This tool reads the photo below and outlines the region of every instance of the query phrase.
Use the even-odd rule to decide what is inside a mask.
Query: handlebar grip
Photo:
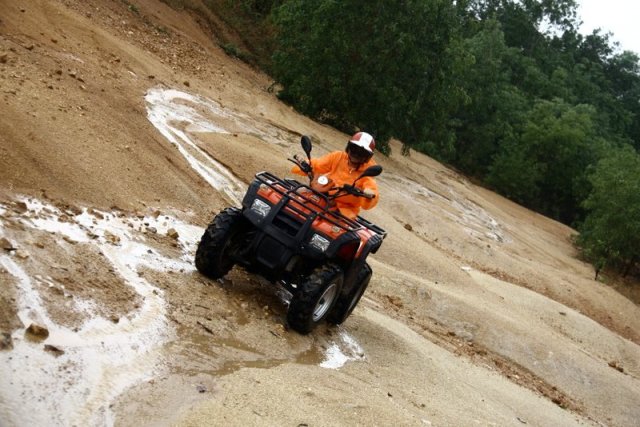
[[[368,199],[372,199],[376,196],[373,194],[368,194],[356,187],[352,185],[344,185],[342,188],[348,193],[359,197],[363,197]]]
[[[290,158],[286,159],[288,160],[296,165],[305,173],[309,174],[312,170],[312,169],[311,165],[307,162],[298,158],[297,156],[292,157],[294,158]]]

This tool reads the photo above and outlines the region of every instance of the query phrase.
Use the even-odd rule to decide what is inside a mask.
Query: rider
[[[317,184],[312,186],[321,191],[347,184],[352,184],[367,167],[377,164],[372,158],[375,146],[375,139],[367,132],[356,132],[348,142],[345,150],[332,152],[322,157],[310,159],[315,181],[321,176],[326,176],[329,180],[328,184],[321,185],[319,189]],[[373,177],[364,177],[356,182],[356,187],[371,198],[361,197],[348,194],[335,199],[337,209],[348,218],[355,219],[361,208],[366,210],[371,209],[377,205],[379,197],[376,181]],[[291,172],[301,175],[307,175],[298,166],[294,166]]]

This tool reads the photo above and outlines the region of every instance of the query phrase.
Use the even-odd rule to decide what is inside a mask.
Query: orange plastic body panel
[[[287,212],[305,222],[308,215],[312,213],[324,213],[331,217],[334,222],[328,220],[319,215],[312,224],[312,228],[316,231],[332,240],[336,239],[348,231],[353,229],[353,221],[350,223],[343,219],[337,210],[333,211],[330,209],[326,213],[327,200],[314,194],[311,190],[305,187],[298,189],[304,196],[296,197],[296,192],[288,192],[291,198],[288,203],[296,210],[286,207],[284,208]],[[273,205],[279,203],[283,196],[289,189],[277,184],[273,188],[263,184],[258,190],[257,194]],[[367,241],[373,236],[374,232],[363,226],[354,230],[359,236],[361,242],[355,256],[357,258],[361,253]],[[308,202],[310,198],[316,205]]]

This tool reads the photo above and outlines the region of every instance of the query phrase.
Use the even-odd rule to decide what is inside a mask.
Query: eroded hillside
[[[604,284],[594,281],[591,266],[579,261],[569,239],[574,231],[484,190],[421,153],[402,158],[398,145],[390,157],[376,157],[383,168],[380,204],[365,216],[389,231],[382,248],[371,259],[374,275],[369,290],[351,318],[338,328],[321,327],[306,337],[285,328],[286,298],[273,284],[237,269],[221,282],[211,281],[197,273],[192,262],[196,244],[212,216],[226,206],[237,204],[254,173],[263,169],[287,176],[290,165],[285,158],[300,152],[299,135],[311,135],[315,156],[344,147],[346,136],[297,114],[268,91],[271,80],[220,50],[212,35],[188,12],[173,10],[160,1],[32,1],[0,3],[0,332],[0,419],[3,425],[208,425],[215,424],[290,425],[635,425],[640,417],[640,312],[637,306]],[[41,325],[48,333],[26,330],[31,324]]]

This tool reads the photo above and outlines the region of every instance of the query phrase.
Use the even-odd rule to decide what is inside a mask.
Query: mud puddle
[[[160,347],[175,335],[167,324],[164,299],[156,287],[137,274],[141,266],[161,271],[176,269],[186,271],[194,268],[186,261],[193,250],[193,243],[202,230],[169,217],[127,217],[112,213],[82,210],[75,215],[34,199],[25,199],[16,203],[25,211],[0,222],[0,233],[17,248],[0,255],[0,266],[15,278],[18,289],[17,296],[18,316],[24,327],[35,324],[45,327],[49,335],[43,340],[29,340],[21,328],[12,334],[13,350],[0,353],[0,377],[9,380],[0,390],[0,417],[11,425],[100,425],[113,423],[107,403],[128,387],[162,368]],[[95,248],[108,262],[113,273],[141,298],[136,309],[116,319],[108,319],[98,313],[96,300],[75,295],[47,273],[49,251],[85,252],[88,246]],[[144,242],[143,230],[154,229],[156,233],[166,233],[171,227],[180,234],[179,242],[183,253],[182,259],[167,258]],[[85,321],[75,326],[65,325],[64,315],[53,316],[48,290],[54,288],[59,294],[69,316],[76,312]],[[57,247],[40,247],[44,238],[33,237],[43,230],[49,233]]]
[[[246,189],[242,182],[214,158],[200,149],[191,134],[200,132],[227,133],[241,132],[253,135],[269,143],[282,144],[287,140],[287,136],[274,126],[241,113],[224,108],[221,104],[210,99],[176,90],[157,87],[148,91],[145,97],[148,119],[168,141],[176,147],[195,171],[215,189],[226,195],[234,204],[239,205]],[[359,345],[346,332],[342,332],[336,342],[331,342],[326,349],[305,351],[294,360],[299,363],[319,364],[323,367],[337,369],[349,361],[363,357],[363,352]],[[279,359],[246,362],[230,362],[220,369],[219,374],[225,374],[244,366],[254,365],[264,367],[275,366],[283,361]],[[286,303],[286,296],[280,295],[280,299]],[[289,361],[291,357],[284,359]]]
[[[243,368],[270,368],[288,362],[317,365],[324,368],[338,369],[348,362],[364,358],[364,352],[346,331],[316,340],[281,329],[274,333],[280,318],[264,324],[243,320],[229,322],[232,326],[223,333],[201,335],[188,328],[176,328],[169,319],[165,292],[151,273],[161,276],[171,276],[184,283],[201,280],[192,263],[195,249],[203,230],[169,215],[160,214],[136,215],[83,208],[68,210],[34,199],[24,199],[0,205],[0,237],[11,243],[12,250],[0,252],[0,268],[7,273],[17,287],[16,298],[18,317],[23,326],[11,333],[12,349],[0,352],[0,418],[9,425],[113,425],[116,417],[111,407],[119,396],[138,385],[177,375],[186,378],[204,376],[210,380]],[[133,291],[137,301],[129,311],[114,318],[105,315],[101,308],[112,303],[110,295],[104,302],[90,296],[93,291],[66,285],[54,274],[55,269],[68,270],[72,267],[56,259],[56,252],[75,260],[83,253],[97,251],[108,265],[115,281],[104,284],[116,293],[119,286]],[[46,339],[30,340],[24,330],[31,324],[41,325],[49,332]],[[202,304],[204,314],[195,313],[196,322],[218,323],[207,313],[209,306]],[[261,351],[261,340],[271,339],[277,351]],[[275,292],[272,297],[287,305],[283,295]],[[260,307],[244,307],[246,312],[260,312]],[[222,284],[208,283],[204,289],[214,289]],[[69,318],[81,319],[73,323]]]

